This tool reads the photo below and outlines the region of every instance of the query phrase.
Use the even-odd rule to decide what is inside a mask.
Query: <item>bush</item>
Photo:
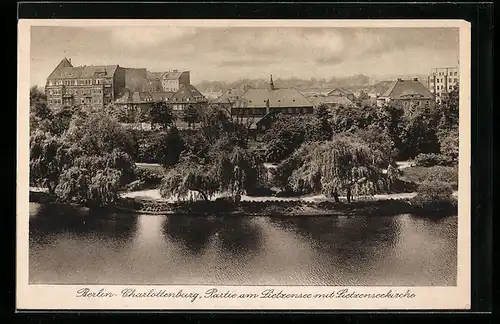
[[[457,204],[456,200],[453,196],[453,190],[452,186],[448,183],[440,181],[425,181],[419,185],[417,191],[417,195],[411,200],[411,204],[416,207],[424,210],[430,212],[436,212],[448,210],[456,208]]]
[[[405,168],[403,171],[404,177],[406,181],[410,181],[419,184],[426,181],[438,181],[447,183],[451,185],[454,190],[457,190],[458,186],[458,167],[435,166],[433,167],[415,167]]]
[[[145,185],[146,186],[158,186],[161,184],[162,178],[161,174],[159,174],[153,171],[148,169],[138,168],[136,172],[136,180],[135,182],[139,181]]]
[[[416,166],[432,167],[433,166],[450,166],[454,164],[454,161],[448,156],[443,154],[427,153],[421,153],[415,157],[414,162]]]

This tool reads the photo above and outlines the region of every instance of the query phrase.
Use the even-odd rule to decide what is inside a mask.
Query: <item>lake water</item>
[[[30,203],[30,226],[29,275],[30,283],[103,284],[203,284],[236,285],[325,285],[456,286],[457,256],[457,216],[431,220],[410,215],[370,217],[233,217],[162,216],[121,214],[105,215],[88,215],[83,212]]]

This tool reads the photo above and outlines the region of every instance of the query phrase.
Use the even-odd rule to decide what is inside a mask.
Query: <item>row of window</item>
[[[64,93],[64,94],[75,95],[91,95],[92,93],[95,94],[101,94],[103,93],[102,89],[92,89],[92,91],[91,91],[88,89],[84,90],[80,90],[66,89]],[[54,95],[60,95],[62,94],[61,90],[57,89],[52,89],[48,91],[49,96]]]
[[[454,83],[458,82],[458,78],[449,78],[448,81],[449,83],[456,82]],[[436,83],[444,83],[445,79],[441,78],[442,79],[437,78],[436,81]]]
[[[440,85],[436,86],[436,89],[439,90],[445,90],[445,87],[443,85],[439,86]],[[448,85],[448,90],[451,90],[449,91],[453,90],[453,86],[452,85]]]
[[[456,71],[452,71],[448,73],[444,72],[438,72],[439,77],[440,76],[444,76],[448,75],[453,76],[457,76],[458,74],[458,72]]]
[[[105,83],[104,79],[89,79],[77,80],[74,79],[70,80],[49,80],[48,82],[48,86],[59,85],[69,86],[86,85],[100,85]]]
[[[73,104],[73,100],[71,99],[65,99],[56,98],[52,99],[48,99],[48,103],[51,104],[65,104],[69,105]],[[81,98],[80,103],[83,104],[90,104],[88,103],[101,104],[102,102],[103,101],[99,98],[92,98],[94,99],[88,98]]]
[[[266,111],[266,108],[234,108],[236,109],[232,109],[232,114],[235,115],[265,115]],[[271,108],[272,111],[277,112],[293,114],[299,114],[312,113],[314,108],[310,107],[299,107],[297,108]]]

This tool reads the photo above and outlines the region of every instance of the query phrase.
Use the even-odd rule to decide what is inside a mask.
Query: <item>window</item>
[[[53,85],[53,82],[52,81],[48,81],[48,85],[51,86]]]

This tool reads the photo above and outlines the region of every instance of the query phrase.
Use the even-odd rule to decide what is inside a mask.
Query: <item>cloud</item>
[[[126,27],[124,28],[120,28],[112,29],[111,36],[113,41],[120,45],[136,48],[141,47],[152,47],[165,44],[165,43],[179,40],[191,37],[196,35],[196,29],[187,27],[172,27],[164,28],[142,27]]]

